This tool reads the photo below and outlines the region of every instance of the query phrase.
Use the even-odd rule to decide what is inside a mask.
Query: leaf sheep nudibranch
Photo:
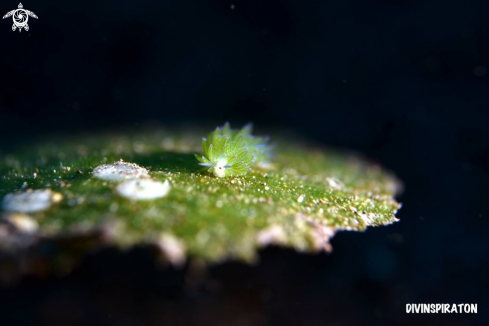
[[[202,142],[204,155],[195,154],[195,156],[200,163],[197,164],[208,168],[207,171],[212,173],[218,177],[245,175],[250,170],[253,163],[267,160],[269,155],[269,148],[267,147],[268,137],[257,137],[251,135],[252,129],[252,125],[248,124],[239,130],[235,130],[231,129],[229,123],[225,123],[223,127],[217,127],[216,130],[210,133],[207,138],[203,138]]]

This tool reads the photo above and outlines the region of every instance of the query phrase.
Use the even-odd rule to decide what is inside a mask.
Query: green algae
[[[0,199],[8,194],[29,189],[49,189],[62,195],[62,199],[45,211],[28,214],[40,225],[28,246],[35,246],[41,239],[86,237],[99,232],[104,232],[104,244],[126,247],[143,244],[156,244],[174,263],[187,256],[213,262],[229,259],[252,261],[256,259],[258,248],[271,244],[290,247],[302,252],[330,251],[329,239],[339,230],[363,231],[369,226],[387,225],[396,221],[395,214],[401,205],[393,198],[400,189],[400,182],[391,174],[354,156],[300,143],[293,144],[279,136],[271,139],[276,143],[275,156],[271,162],[257,167],[245,176],[219,178],[203,171],[193,155],[201,151],[201,138],[206,132],[175,132],[153,129],[142,134],[113,134],[93,135],[42,144],[7,155],[0,160]],[[116,189],[118,184],[93,178],[91,173],[95,167],[121,160],[147,168],[152,179],[170,183],[171,189],[167,197],[148,201],[132,201],[117,195]],[[8,250],[15,253],[16,245],[10,245]]]

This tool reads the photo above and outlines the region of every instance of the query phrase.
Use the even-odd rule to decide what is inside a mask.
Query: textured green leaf
[[[156,130],[138,134],[96,135],[80,139],[60,140],[17,151],[0,159],[0,197],[4,202],[8,194],[25,192],[29,189],[49,189],[53,202],[49,208],[36,212],[2,212],[0,231],[8,235],[0,237],[0,252],[19,258],[19,266],[35,268],[36,264],[28,264],[33,251],[38,250],[45,241],[53,241],[61,248],[51,254],[57,257],[63,253],[63,248],[70,248],[61,260],[56,258],[57,269],[69,270],[87,251],[96,249],[103,244],[124,247],[142,244],[153,244],[173,263],[178,264],[188,256],[197,257],[209,262],[227,259],[254,260],[258,248],[271,244],[281,245],[305,252],[330,251],[329,239],[339,230],[363,231],[368,226],[386,225],[396,221],[395,213],[401,205],[392,198],[401,187],[397,179],[377,166],[364,162],[353,156],[299,144],[293,144],[276,136],[272,138],[277,144],[274,160],[270,163],[255,166],[246,176],[217,178],[198,165],[209,161],[200,155],[195,159],[194,153],[201,151],[202,132],[172,132]],[[170,183],[171,189],[166,197],[144,201],[127,199],[118,194],[119,182],[110,182],[94,178],[92,172],[95,167],[122,160],[147,168],[151,180]],[[219,146],[226,146],[226,138],[215,132],[207,140],[218,140]],[[241,149],[237,155],[245,159],[242,168],[252,161]],[[75,247],[66,244],[69,239],[78,243]],[[213,150],[211,146],[206,156],[213,157]],[[240,130],[234,140],[242,135]]]

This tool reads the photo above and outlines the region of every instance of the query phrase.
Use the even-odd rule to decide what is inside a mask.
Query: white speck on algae
[[[270,226],[264,230],[260,231],[257,236],[257,241],[259,245],[263,246],[267,246],[271,244],[281,244],[285,243],[287,239],[286,234],[284,230],[281,226],[277,225],[272,225]]]
[[[330,239],[335,235],[335,230],[331,227],[321,225],[315,222],[310,222],[313,227],[313,234],[312,232],[313,240],[313,247],[317,250],[321,250],[327,252],[332,252],[332,247],[330,243]]]
[[[12,225],[17,229],[22,232],[29,233],[33,233],[37,231],[39,227],[38,222],[31,217],[25,214],[17,213],[4,213],[1,219],[7,222]]]
[[[148,176],[148,172],[145,168],[141,167],[134,163],[129,163],[121,161],[110,164],[105,164],[97,166],[93,171],[93,176],[100,179],[107,181],[123,181],[123,180],[139,178]]]
[[[168,261],[172,264],[177,267],[181,267],[186,260],[185,253],[185,249],[184,245],[182,241],[176,237],[170,234],[166,234],[166,233],[161,235],[157,242],[156,241],[157,246]]]
[[[28,190],[24,192],[11,193],[6,195],[3,199],[2,203],[2,207],[4,211],[23,213],[31,213],[41,211],[49,208],[52,203],[56,203],[62,200],[63,196],[59,193],[53,192],[49,189],[41,189],[37,190]]]
[[[331,187],[334,189],[342,190],[345,186],[340,180],[336,178],[330,178],[329,176],[326,180],[330,186]]]
[[[118,185],[116,189],[118,194],[129,199],[134,200],[148,200],[160,198],[165,197],[171,189],[171,187],[167,179],[164,183],[159,181],[155,181],[150,179],[140,179],[138,180],[130,180],[125,182]]]
[[[271,170],[275,168],[274,164],[269,162],[263,162],[261,161],[256,164],[256,165],[259,169],[260,168],[264,170]]]

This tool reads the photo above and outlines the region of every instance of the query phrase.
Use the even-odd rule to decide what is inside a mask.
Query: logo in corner
[[[37,19],[39,17],[32,12],[28,10],[23,9],[23,7],[22,3],[19,3],[18,8],[9,12],[3,16],[3,19],[7,18],[11,16],[13,17],[13,20],[12,31],[14,31],[18,29],[20,33],[23,27],[27,32],[29,29],[29,25],[27,24],[29,16]]]

